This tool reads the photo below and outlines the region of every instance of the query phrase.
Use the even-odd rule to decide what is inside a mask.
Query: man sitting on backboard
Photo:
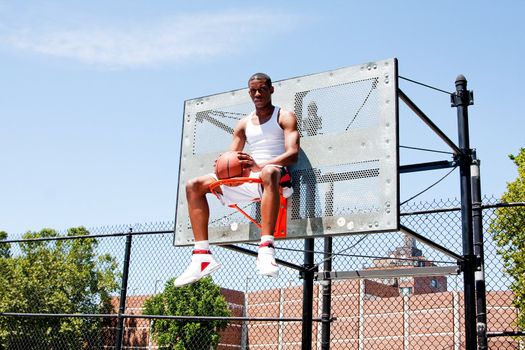
[[[293,112],[284,110],[272,104],[272,95],[274,91],[270,77],[263,73],[256,73],[248,80],[249,94],[256,109],[246,117],[240,120],[234,130],[230,150],[240,152],[238,157],[243,167],[251,170],[250,177],[259,177],[263,183],[247,183],[237,186],[221,186],[220,195],[223,204],[237,203],[242,201],[246,202],[261,199],[261,237],[256,266],[261,275],[277,277],[279,268],[275,261],[274,233],[279,209],[280,183],[282,178],[289,177],[286,167],[297,161],[299,150],[299,136],[296,117]],[[192,283],[217,270],[221,265],[212,256],[208,239],[209,208],[206,196],[210,192],[209,185],[218,180],[214,173],[190,179],[185,187],[190,220],[195,240],[195,244],[190,265],[175,281],[175,286],[182,286]],[[288,198],[291,194],[291,188],[282,194]],[[250,154],[242,152],[247,143]]]

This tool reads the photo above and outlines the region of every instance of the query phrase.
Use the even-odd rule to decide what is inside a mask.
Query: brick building
[[[364,279],[356,280],[336,281],[332,283],[332,315],[336,318],[331,327],[331,350],[350,350],[367,349],[382,350],[411,349],[440,350],[444,348],[455,350],[464,349],[463,338],[463,293],[452,291],[406,295],[400,295],[398,287]],[[300,322],[252,321],[244,325],[240,322],[231,323],[221,334],[219,350],[238,349],[270,349],[293,350],[301,348],[301,333],[302,327]],[[221,290],[229,304],[233,316],[291,318],[302,317],[302,287],[297,286],[286,288],[257,291],[246,293],[225,289]],[[488,331],[511,331],[517,314],[516,310],[512,305],[513,294],[508,291],[487,292]],[[144,319],[128,319],[126,323],[124,343],[128,349],[158,349],[148,335],[149,321]],[[126,313],[140,314],[145,296],[132,296],[128,298]],[[518,349],[518,343],[508,337],[501,340],[491,340],[491,348]],[[321,286],[315,284],[313,317],[320,317],[322,303]],[[314,322],[312,339],[314,343],[320,340],[321,325]]]
[[[396,248],[389,253],[387,258],[374,259],[371,270],[379,269],[383,270],[404,268],[409,269],[417,267],[430,267],[436,265],[426,259],[423,255],[421,250],[417,248],[415,239],[405,234],[403,245]],[[423,277],[420,276],[416,277],[401,277],[388,279],[376,280],[378,282],[398,288],[401,295],[422,294],[443,292],[447,291],[447,278],[444,276],[427,276]]]
[[[331,325],[331,350],[355,350],[366,349],[381,350],[412,349],[439,350],[444,349],[459,350],[464,349],[464,305],[462,292],[448,291],[447,276],[422,276],[374,279],[360,279],[333,281],[331,285],[332,315],[335,319]],[[221,334],[219,350],[243,349],[301,350],[302,326],[300,321],[287,322],[281,321],[251,321],[246,323],[233,321]],[[284,288],[254,291],[247,293],[235,290],[221,289],[233,316],[243,316],[257,318],[302,318],[303,292],[302,285]],[[374,259],[370,270],[409,269],[435,265],[426,259],[411,237],[405,236],[403,244],[388,253],[388,258]],[[488,331],[511,331],[518,312],[512,305],[513,295],[508,291],[487,292]],[[149,336],[149,321],[144,319],[128,319],[126,323],[124,344],[133,349],[158,349]],[[126,314],[141,314],[143,303],[147,296],[128,296]],[[317,283],[314,287],[314,299],[313,318],[320,317],[322,306],[322,286]],[[518,349],[518,343],[508,337],[501,341],[491,340],[492,348]],[[321,338],[321,324],[314,322],[313,327],[312,341],[317,344]]]

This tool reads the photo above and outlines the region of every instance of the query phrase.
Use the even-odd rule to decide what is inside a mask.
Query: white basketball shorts
[[[222,196],[220,193],[216,193],[217,197],[223,205],[231,205],[239,203],[253,202],[257,202],[261,200],[263,192],[263,188],[261,184],[257,183],[245,183],[237,186],[231,186],[221,185]],[[286,185],[283,185],[283,196],[286,198],[290,197],[293,193],[293,189],[291,186],[288,178]],[[251,172],[249,176],[251,178],[260,178],[260,172]],[[283,173],[288,174],[286,167],[277,166],[283,169]],[[218,180],[217,176],[213,172],[209,175]]]

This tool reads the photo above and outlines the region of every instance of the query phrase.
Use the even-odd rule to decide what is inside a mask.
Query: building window
[[[412,287],[403,287],[401,288],[400,289],[400,294],[403,295],[411,295],[412,293]]]
[[[433,288],[437,288],[438,286],[438,281],[436,279],[432,279],[430,283],[430,286]]]

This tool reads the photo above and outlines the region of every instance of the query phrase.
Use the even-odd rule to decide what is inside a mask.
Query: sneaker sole
[[[201,278],[207,276],[212,273],[216,271],[222,267],[223,266],[219,263],[216,264],[218,265],[215,265],[207,270],[208,271],[204,272]]]
[[[258,273],[262,276],[270,277],[275,278],[277,278],[279,274],[278,271],[274,273]]]
[[[217,264],[210,268],[206,269],[205,270],[199,278],[193,279],[187,282],[182,284],[179,284],[178,285],[177,280],[175,280],[174,285],[176,287],[182,287],[187,285],[192,284],[205,277],[211,274],[221,268],[223,266],[219,263],[217,263]]]
[[[272,272],[261,272],[261,271],[258,266],[256,266],[257,270],[259,274],[259,275],[263,276],[272,277],[278,277],[279,271],[279,269],[276,270]]]

